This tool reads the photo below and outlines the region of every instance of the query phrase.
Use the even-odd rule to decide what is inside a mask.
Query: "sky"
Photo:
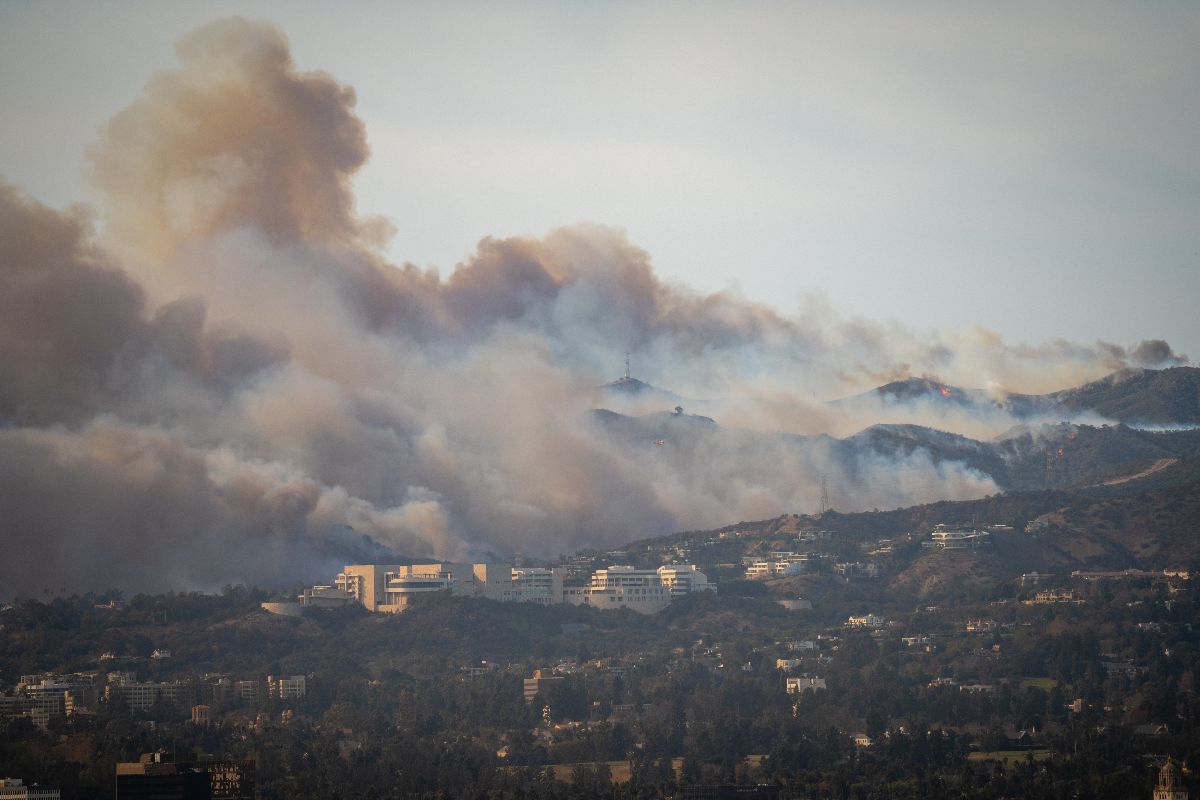
[[[1009,403],[1012,393],[1045,393],[1200,360],[1195,312],[1200,278],[1197,7],[805,4],[511,3],[0,3],[0,541],[0,586],[24,592],[66,587],[155,591],[330,581],[340,565],[376,558],[503,559],[518,551],[539,558],[817,509],[825,481],[840,512],[986,497],[1003,489],[1003,478],[922,447],[906,450],[858,433],[878,423],[929,426],[931,441],[987,440],[1027,430],[1031,448],[1050,448],[1063,423],[1105,425],[1095,412]],[[629,350],[633,375],[669,392],[632,396],[606,390]],[[914,377],[932,394],[897,398],[869,390]],[[940,383],[972,389],[970,404],[944,401]]]
[[[1193,3],[1002,3],[256,2],[1,2],[0,17],[0,175],[53,208],[96,198],[82,176],[85,150],[111,115],[138,97],[151,73],[176,66],[173,44],[191,28],[231,13],[272,20],[287,33],[298,70],[324,70],[355,90],[371,157],[354,179],[359,213],[385,216],[395,227],[387,257],[449,274],[487,236],[542,235],[562,225],[591,222],[623,229],[631,242],[647,251],[660,278],[704,292],[732,290],[790,316],[817,302],[846,317],[898,322],[917,332],[966,331],[978,325],[1010,344],[1102,340],[1128,347],[1145,338],[1165,338],[1178,353],[1200,358],[1196,305],[1200,293],[1200,61],[1200,7]],[[609,372],[622,371],[620,347]]]

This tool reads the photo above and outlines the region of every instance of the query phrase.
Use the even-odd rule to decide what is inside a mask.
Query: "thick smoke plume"
[[[816,301],[790,315],[727,293],[703,295],[658,280],[645,253],[612,229],[582,224],[537,238],[488,239],[449,275],[387,263],[380,253],[390,226],[357,214],[349,180],[368,157],[366,126],[354,115],[354,92],[328,75],[295,71],[284,34],[270,24],[234,18],[204,26],[179,41],[180,68],[153,75],[142,98],[113,118],[87,157],[103,227],[97,236],[85,211],[57,212],[0,185],[0,517],[6,548],[0,583],[11,592],[122,586],[132,590],[209,589],[231,581],[275,585],[330,574],[340,563],[373,556],[377,543],[412,557],[483,558],[519,550],[542,556],[788,512],[814,512],[820,473],[831,473],[840,510],[883,508],[936,499],[977,497],[997,490],[991,479],[960,464],[934,464],[924,450],[907,457],[873,453],[848,464],[830,458],[828,437],[802,441],[772,433],[848,435],[874,422],[920,422],[970,435],[993,435],[1013,423],[1001,406],[988,418],[898,403],[824,404],[910,375],[986,388],[996,396],[1063,389],[1125,366],[1181,363],[1166,343],[1011,346],[989,331],[921,335],[899,326],[837,317]],[[705,402],[687,410],[712,415],[724,433],[657,446],[612,434],[589,410],[662,411],[670,406],[655,394],[621,404],[598,387],[618,374],[628,347],[639,378]]]

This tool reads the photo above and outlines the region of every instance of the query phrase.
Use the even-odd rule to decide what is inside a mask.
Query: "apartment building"
[[[259,700],[259,683],[256,681],[238,681],[233,683],[233,696],[247,703],[257,703]]]
[[[541,604],[559,603],[563,601],[563,580],[567,571],[563,568],[514,568],[511,579],[512,591],[511,602],[533,602]]]
[[[306,693],[306,678],[302,675],[295,676],[268,676],[267,680],[270,697],[284,699],[298,699],[304,697]]]
[[[564,678],[560,676],[554,676],[550,670],[537,670],[532,678],[524,679],[524,698],[527,703],[533,700],[537,695],[541,694],[545,697],[547,689],[556,684],[563,684]]]
[[[174,701],[179,697],[180,685],[176,683],[131,683],[116,685],[110,683],[106,690],[106,700],[111,702],[119,696],[123,697],[131,711],[144,711],[150,709],[160,697],[164,699]]]
[[[768,561],[764,560],[754,562],[748,566],[745,575],[747,579],[755,579],[760,580],[779,577],[785,577],[803,574],[803,563],[799,561]]]
[[[990,535],[987,531],[969,530],[954,530],[943,524],[938,524],[932,534],[930,542],[924,542],[922,546],[943,549],[972,549],[990,542]]]
[[[357,601],[356,595],[336,586],[313,586],[305,591],[299,598],[302,605],[314,608],[334,608],[341,607]]]

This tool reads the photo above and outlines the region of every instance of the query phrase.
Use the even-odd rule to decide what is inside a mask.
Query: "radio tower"
[[[820,512],[822,516],[829,506],[829,497],[826,479],[826,474],[822,472],[821,479],[820,508]]]
[[[625,355],[625,369],[624,380],[628,381],[631,379],[630,370],[630,353],[627,348]]]

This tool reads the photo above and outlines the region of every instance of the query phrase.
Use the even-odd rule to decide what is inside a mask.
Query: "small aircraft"
[[[652,443],[655,445],[664,445],[664,440],[657,440]]]

